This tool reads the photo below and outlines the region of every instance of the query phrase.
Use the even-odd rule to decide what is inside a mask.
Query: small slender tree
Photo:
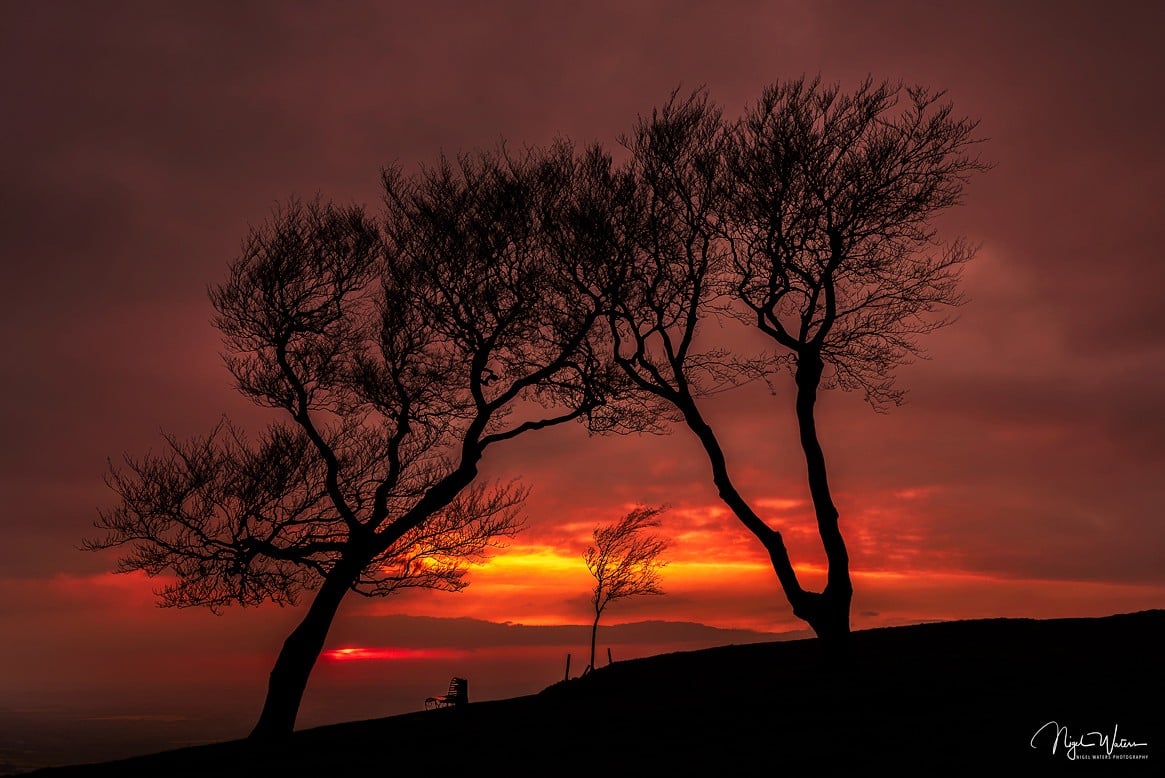
[[[656,516],[663,511],[662,507],[641,507],[631,511],[616,523],[596,528],[593,533],[593,544],[587,548],[584,557],[587,568],[596,582],[591,599],[594,612],[590,646],[590,661],[583,674],[594,669],[595,661],[597,630],[601,615],[612,601],[638,595],[659,595],[664,593],[660,587],[661,569],[668,564],[659,558],[668,545],[665,540],[646,532],[650,529],[661,525]]]

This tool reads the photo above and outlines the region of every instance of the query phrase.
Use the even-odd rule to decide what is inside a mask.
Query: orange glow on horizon
[[[864,527],[853,527],[850,538],[855,560],[851,575],[855,584],[854,629],[927,621],[1002,616],[1038,618],[1091,615],[1158,607],[1165,590],[1149,583],[1055,579],[967,568],[956,558],[932,550],[901,530],[897,536],[907,538],[894,554],[881,557],[871,552],[878,539],[868,537]],[[615,603],[602,617],[605,625],[644,621],[689,621],[720,628],[743,628],[775,633],[805,629],[805,625],[793,617],[768,559],[751,537],[741,537],[726,516],[721,526],[692,526],[676,519],[662,530],[673,542],[664,555],[663,596],[637,597]],[[593,585],[582,558],[583,542],[550,537],[547,543],[532,542],[514,546],[472,567],[467,589],[455,595],[419,592],[371,606],[365,613],[469,618],[528,626],[588,625],[593,617],[590,602]],[[803,586],[819,591],[826,581],[826,565],[812,559],[793,563]]]
[[[927,504],[943,489],[924,485],[845,497],[861,507],[847,511],[846,539],[851,553],[851,575],[856,589],[851,622],[856,629],[938,620],[996,617],[1045,618],[1100,615],[1159,607],[1165,599],[1165,587],[1150,581],[1054,577],[1026,567],[1020,557],[1007,567],[983,568],[975,555],[933,540],[934,515],[942,515],[944,509]],[[636,597],[616,602],[602,616],[602,625],[649,621],[690,622],[718,628],[779,633],[806,629],[792,614],[765,551],[728,511],[716,503],[693,502],[668,510],[657,532],[668,540],[662,583],[664,596]],[[396,615],[480,621],[534,627],[589,625],[594,617],[591,599],[594,583],[582,559],[593,526],[623,513],[629,506],[619,502],[602,511],[559,512],[553,521],[535,523],[517,542],[483,560],[467,563],[469,587],[458,593],[406,590],[395,596],[350,606],[369,617]],[[818,592],[825,585],[826,569],[812,517],[796,515],[804,501],[772,495],[758,499],[764,519],[784,533],[801,585]],[[132,602],[144,615],[153,603],[148,591],[166,580],[107,573],[91,577],[60,577],[49,586],[71,597]],[[348,637],[349,646],[324,652],[328,662],[403,661],[462,657],[465,653],[448,649],[375,646],[379,639],[391,644],[395,637]]]

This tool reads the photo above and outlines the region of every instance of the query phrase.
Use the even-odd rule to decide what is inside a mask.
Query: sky
[[[611,144],[677,87],[705,86],[731,119],[773,82],[806,74],[852,86],[866,76],[946,89],[958,112],[979,120],[983,156],[994,164],[938,224],[945,237],[964,236],[980,247],[963,280],[968,299],[955,324],[925,339],[930,357],[898,371],[908,403],[877,415],[856,396],[829,392],[819,404],[819,425],[853,563],[855,628],[960,618],[1093,616],[1165,606],[1165,413],[1164,196],[1165,54],[1157,40],[1165,9],[1150,3],[996,2],[692,2],[310,3],[273,1],[224,3],[5,3],[0,39],[2,292],[0,504],[0,716],[80,711],[92,721],[165,721],[197,715],[227,724],[205,736],[242,734],[260,706],[263,678],[300,610],[271,607],[213,613],[157,609],[147,578],[111,574],[116,555],[79,551],[99,508],[113,505],[103,479],[108,460],[157,448],[163,431],[185,436],[208,431],[224,413],[245,423],[262,419],[232,389],[205,291],[223,278],[247,230],[288,197],[316,194],[377,208],[379,169],[498,144],[544,144],[560,136]],[[532,488],[527,529],[455,594],[419,592],[344,604],[327,648],[374,648],[379,660],[323,659],[309,688],[302,721],[319,722],[409,710],[465,665],[475,669],[477,697],[533,692],[558,679],[565,653],[585,648],[584,631],[534,639],[532,630],[587,622],[589,581],[581,556],[592,529],[638,504],[668,504],[666,594],[613,605],[609,622],[685,622],[687,631],[611,637],[625,656],[800,630],[759,547],[717,500],[701,450],[682,429],[665,436],[591,438],[573,426],[525,436],[489,452],[482,477],[519,477]],[[807,584],[819,583],[823,556],[813,528],[792,419],[790,385],[755,385],[705,402],[741,491],[780,530]],[[713,633],[695,625],[752,632]]]

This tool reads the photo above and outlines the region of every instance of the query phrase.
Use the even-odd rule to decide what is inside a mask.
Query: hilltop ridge
[[[1078,746],[1074,756],[1159,770],[1165,733],[1160,702],[1165,691],[1165,674],[1160,663],[1165,633],[1165,611],[1157,610],[1090,619],[1000,619],[946,622],[854,632],[843,655],[828,651],[816,639],[734,645],[618,662],[581,678],[557,683],[534,695],[305,730],[280,744],[221,743],[94,765],[47,769],[27,774],[43,778],[94,778],[98,776],[366,776],[372,771],[478,773],[493,765],[507,775],[639,774],[703,775],[760,766],[776,774],[827,774],[845,768],[884,764],[898,774],[978,774],[988,765],[1017,767],[1027,775],[1067,769],[1068,750],[1049,722],[1071,739],[1099,731],[1147,746],[1106,748],[1104,744]]]

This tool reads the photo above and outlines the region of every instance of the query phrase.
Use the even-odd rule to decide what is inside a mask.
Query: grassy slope
[[[1082,769],[1092,775],[1147,771],[1165,774],[1165,729],[1161,707],[1165,696],[1165,610],[1096,619],[965,621],[855,632],[845,661],[826,656],[814,640],[721,647],[617,663],[582,679],[556,684],[537,695],[298,732],[288,743],[260,748],[237,742],[181,750],[107,764],[39,771],[36,776],[352,776],[439,773],[525,775],[722,775],[741,767],[749,774],[780,775],[832,774],[843,767],[882,766],[891,774],[981,774],[987,769],[1028,774]],[[1029,744],[1036,729],[1053,718],[1078,733],[1120,726],[1120,735],[1149,743],[1148,762],[1071,763]]]

